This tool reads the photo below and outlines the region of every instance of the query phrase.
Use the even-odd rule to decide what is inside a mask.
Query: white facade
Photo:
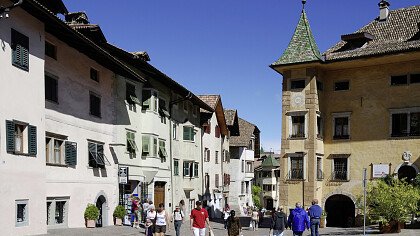
[[[42,23],[19,8],[14,8],[11,13],[9,18],[0,19],[0,40],[1,44],[0,57],[1,70],[0,75],[0,142],[0,194],[1,198],[0,205],[1,212],[0,217],[0,227],[2,235],[21,235],[46,233],[45,194],[45,149],[43,148],[45,127],[44,103],[44,29]],[[7,151],[6,120],[21,124],[25,127],[22,137],[23,153],[28,153],[28,125],[36,126],[36,155],[16,154]],[[29,38],[29,70],[26,71],[12,65],[11,28]],[[17,216],[18,204],[27,204],[19,206],[24,214],[22,218]],[[11,1],[0,1],[0,5],[9,5]]]

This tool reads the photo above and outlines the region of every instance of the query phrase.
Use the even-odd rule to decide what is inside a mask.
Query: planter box
[[[122,219],[118,218],[115,218],[115,225],[118,226],[122,226]]]
[[[379,229],[380,227],[380,233],[399,233],[402,231],[400,230],[404,228],[404,222],[400,222],[392,221],[385,225],[380,224]]]
[[[89,228],[95,228],[96,226],[96,221],[94,220],[86,220],[86,227]]]

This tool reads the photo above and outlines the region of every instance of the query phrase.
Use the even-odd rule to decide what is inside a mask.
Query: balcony
[[[287,180],[304,180],[303,169],[297,169],[289,171],[287,176]]]
[[[349,181],[348,176],[348,171],[346,170],[335,170],[332,172],[331,179],[333,181],[338,181],[336,182],[345,181]]]

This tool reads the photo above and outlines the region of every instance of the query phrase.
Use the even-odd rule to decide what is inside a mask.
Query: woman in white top
[[[157,213],[154,206],[153,206],[147,211],[146,216],[146,220],[145,229],[146,227],[145,235],[148,236],[153,236],[154,232],[154,225],[155,219],[157,215]]]
[[[170,226],[167,227],[167,223],[169,222],[168,215],[164,209],[164,204],[162,203],[160,203],[158,209],[156,213],[155,228],[155,236],[165,236],[166,230],[166,226],[168,229],[168,233],[170,230]]]

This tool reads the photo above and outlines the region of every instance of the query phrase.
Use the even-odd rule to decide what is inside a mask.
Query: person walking
[[[224,228],[226,231],[227,227],[227,221],[230,215],[230,208],[228,204],[226,204],[224,209],[223,212],[224,216],[223,214],[224,222]]]
[[[190,219],[190,223],[191,229],[193,232],[194,236],[205,236],[206,224],[206,222],[208,226],[210,231],[212,231],[209,221],[207,209],[202,208],[202,204],[201,201],[196,201],[196,208],[194,208],[191,212]]]
[[[283,233],[285,229],[287,226],[287,218],[285,213],[283,212],[283,208],[279,207],[273,214],[271,219],[270,234],[272,230],[273,232],[273,236],[283,236]]]
[[[235,211],[233,210],[231,210],[230,215],[227,221],[228,235],[229,236],[237,236],[241,235],[242,227],[239,219],[236,215],[235,217]]]
[[[182,210],[181,210],[179,206],[176,206],[175,210],[174,210],[172,218],[174,222],[174,227],[176,234],[176,236],[180,236],[180,231],[182,223],[183,225],[184,219],[184,214]]]
[[[132,228],[138,228],[136,229],[140,228],[139,225],[139,202],[138,198],[134,197],[132,199],[132,203],[131,210],[132,214],[134,217]]]
[[[258,230],[259,214],[257,210],[257,208],[253,208],[251,215],[251,224],[253,231],[254,231]]]
[[[149,202],[148,199],[145,199],[145,200],[142,206],[143,208],[142,215],[142,217],[143,215],[142,220],[144,224],[146,222],[147,214],[149,206]]]
[[[322,209],[318,204],[318,200],[313,198],[312,205],[309,209],[310,225],[311,232],[311,236],[319,236],[319,232],[320,220],[322,213]]]
[[[155,207],[153,206],[149,206],[149,210],[147,212],[146,216],[145,231],[145,235],[148,236],[153,236],[153,235],[155,231],[155,227],[157,212],[156,214]]]
[[[169,223],[169,220],[168,215],[165,210],[164,208],[164,204],[162,203],[161,202],[158,206],[158,209],[156,213],[155,226],[155,236],[165,236],[166,231],[168,230],[168,233],[170,230],[170,226],[168,225],[167,227],[167,223]]]
[[[302,206],[299,202],[297,203],[296,204],[296,208],[292,211],[290,215],[289,214],[288,223],[289,227],[291,227],[293,232],[293,236],[302,236],[302,235],[305,230],[305,227],[308,231],[310,226],[309,222],[309,218],[306,212],[302,207]]]

